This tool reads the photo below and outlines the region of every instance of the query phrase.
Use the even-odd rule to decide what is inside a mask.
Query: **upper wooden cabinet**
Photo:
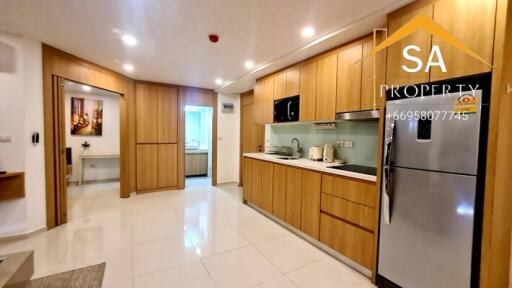
[[[409,45],[416,45],[421,51],[410,50],[409,53],[421,59],[425,64],[429,56],[431,45],[431,34],[423,30],[419,30],[388,47],[386,81],[388,85],[396,85],[400,86],[425,82],[429,81],[429,73],[423,69],[415,73],[410,73],[403,70],[401,65],[406,65],[412,67],[416,64],[405,59],[402,54],[405,47]],[[433,4],[429,1],[416,1],[409,5],[388,15],[388,27],[390,35],[395,32],[406,23],[419,14],[423,14],[429,17],[433,16]],[[452,21],[456,22],[459,20],[452,17]]]
[[[363,51],[361,86],[361,110],[370,110],[374,109],[374,100],[376,109],[382,108],[385,102],[385,90],[381,88],[384,83],[385,85],[386,67],[386,51],[380,51],[374,56],[369,56],[370,53],[374,46],[373,34],[372,36],[364,38],[362,45]],[[377,45],[384,40],[384,32],[379,32],[376,37],[376,45]],[[375,82],[374,79],[374,74],[375,76]]]
[[[286,71],[285,73],[284,71],[272,77],[274,78],[274,100],[279,99],[285,98],[286,96]]]
[[[361,91],[362,59],[363,43],[359,41],[343,47],[338,54],[338,73],[336,103],[336,112],[348,112],[361,110]]]
[[[273,123],[274,89],[274,77],[265,77],[267,78],[260,79],[256,81],[256,85],[254,87],[254,94],[255,116],[255,124],[266,124]]]
[[[316,120],[316,106],[317,84],[317,61],[313,61],[302,65],[300,69],[300,118],[299,116],[300,121],[312,121]]]
[[[434,2],[434,21],[446,29],[452,35],[462,42],[465,46],[471,49],[488,63],[492,63],[496,9],[496,0],[440,0]],[[439,45],[448,72],[442,72],[440,68],[436,66],[431,69],[431,81],[446,79],[490,71],[491,67],[457,49],[438,37],[434,36],[432,40],[432,45]]]
[[[158,140],[157,120],[158,110],[158,88],[155,86],[137,83],[136,86],[136,133],[137,143],[156,143]]]
[[[136,133],[137,143],[177,143],[177,130],[178,126],[177,115],[178,97],[177,88],[173,87],[153,85],[142,83],[136,83]]]
[[[163,87],[158,87],[158,112],[157,116],[158,136],[158,143],[177,143],[177,130],[178,124],[177,115],[178,97],[177,88],[171,87],[165,87],[161,86]]]
[[[337,54],[332,54],[318,60],[317,67],[316,100],[316,120],[334,120],[336,112],[336,100],[337,66]]]
[[[285,95],[286,97],[295,96],[300,94],[300,65],[296,65],[286,70],[286,91]]]

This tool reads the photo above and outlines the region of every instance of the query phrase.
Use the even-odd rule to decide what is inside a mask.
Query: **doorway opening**
[[[67,216],[68,220],[80,217],[86,209],[93,208],[97,205],[88,206],[83,204],[92,202],[119,198],[120,180],[120,94],[64,79],[64,98],[65,142],[66,152]]]
[[[213,107],[203,106],[186,105],[185,108],[185,187],[200,186],[212,186],[212,153]]]

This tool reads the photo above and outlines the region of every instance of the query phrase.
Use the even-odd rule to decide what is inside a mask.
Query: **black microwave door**
[[[291,122],[299,120],[299,112],[300,106],[299,97],[295,96],[295,97],[286,98],[284,99],[276,100],[274,104],[274,122]]]

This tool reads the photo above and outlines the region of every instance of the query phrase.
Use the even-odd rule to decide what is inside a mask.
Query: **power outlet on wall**
[[[344,141],[343,147],[348,148],[353,148],[354,142],[355,141]]]
[[[337,140],[335,143],[336,146],[339,147],[344,147],[344,141],[342,140]]]
[[[12,136],[8,135],[0,135],[0,143],[11,143],[12,141]]]

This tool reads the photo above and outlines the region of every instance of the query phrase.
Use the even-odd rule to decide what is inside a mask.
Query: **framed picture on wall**
[[[101,100],[80,98],[76,97],[71,97],[71,135],[90,136],[102,136],[103,112],[103,101]]]

